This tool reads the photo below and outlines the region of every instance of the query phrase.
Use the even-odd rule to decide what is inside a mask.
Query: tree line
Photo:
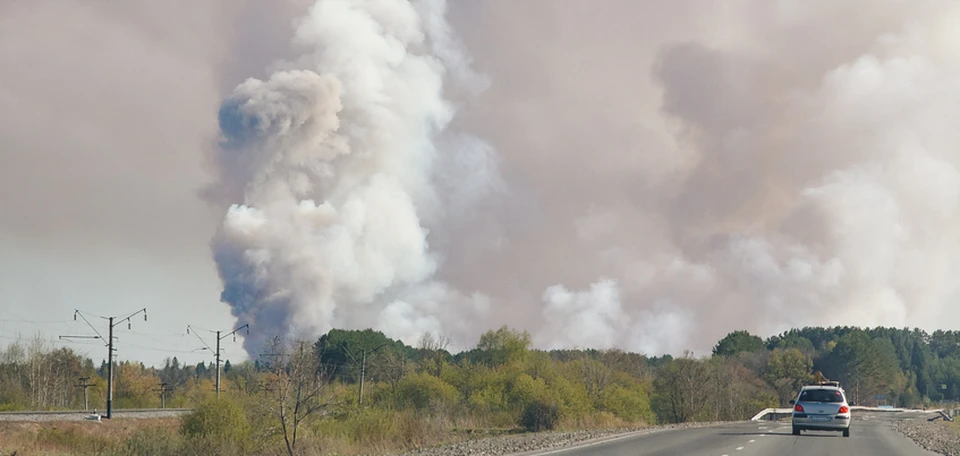
[[[222,396],[245,404],[240,409],[259,411],[249,430],[268,442],[272,438],[292,451],[299,443],[336,435],[340,440],[370,439],[368,430],[380,425],[388,439],[417,440],[415,430],[388,427],[385,422],[399,419],[422,425],[420,440],[445,430],[471,428],[502,429],[519,427],[528,429],[613,427],[643,424],[746,419],[765,407],[784,406],[817,371],[829,378],[840,381],[854,404],[912,407],[957,398],[960,385],[960,332],[889,328],[819,327],[796,329],[765,339],[744,331],[733,331],[715,345],[710,356],[651,356],[620,350],[533,350],[529,333],[504,326],[484,333],[473,348],[452,354],[447,338],[427,334],[413,347],[373,330],[333,330],[313,341],[275,341],[262,359],[223,365]],[[37,409],[79,409],[82,403],[82,389],[77,387],[77,378],[90,377],[90,407],[104,407],[106,367],[65,348],[54,349],[37,340],[11,344],[0,355],[0,410]],[[186,365],[171,357],[161,368],[127,361],[117,363],[115,370],[115,408],[160,407],[162,388],[166,407],[196,407],[213,399],[215,366],[205,363]]]

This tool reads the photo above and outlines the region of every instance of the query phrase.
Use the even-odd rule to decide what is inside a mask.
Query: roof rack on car
[[[839,381],[832,381],[824,377],[820,371],[816,371],[814,374],[814,384],[820,386],[831,386],[835,387],[840,388]]]

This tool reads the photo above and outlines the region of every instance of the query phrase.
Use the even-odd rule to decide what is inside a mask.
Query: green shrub
[[[549,398],[560,407],[561,414],[567,417],[587,416],[593,409],[592,402],[588,396],[585,386],[581,383],[573,383],[563,377],[558,377],[549,383],[547,390],[549,394]]]
[[[194,411],[185,417],[182,422],[181,433],[191,439],[200,439],[215,442],[231,442],[241,446],[249,440],[250,434],[250,425],[243,409],[236,403],[227,399],[213,399],[202,403],[196,407]]]
[[[165,428],[148,428],[137,431],[125,439],[121,448],[110,454],[115,456],[162,455],[183,455],[182,447],[183,439],[172,430]]]
[[[402,379],[397,386],[394,397],[397,408],[404,409],[411,407],[417,409],[435,408],[456,403],[460,393],[452,386],[441,379],[428,374],[411,374]]]
[[[528,431],[537,432],[555,429],[560,421],[560,410],[556,405],[539,400],[531,402],[525,407],[520,420],[521,426]]]
[[[612,413],[619,418],[630,423],[636,423],[640,422],[651,423],[655,422],[655,416],[651,407],[649,396],[644,388],[637,386],[626,388],[619,385],[614,385],[604,389],[602,393],[602,404],[604,410]]]
[[[539,400],[544,400],[547,395],[547,387],[543,379],[534,379],[529,375],[525,373],[521,373],[508,382],[504,398],[507,404],[516,404],[519,406],[514,410],[519,410],[527,404]]]

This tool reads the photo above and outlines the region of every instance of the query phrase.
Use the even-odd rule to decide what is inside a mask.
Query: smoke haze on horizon
[[[535,1],[509,7],[493,2],[477,4],[455,23],[468,25],[476,15],[501,26],[493,37],[480,25],[462,27],[479,68],[491,75],[492,87],[465,123],[497,149],[514,205],[526,208],[497,217],[499,252],[484,252],[475,240],[486,231],[467,228],[449,256],[470,260],[451,264],[440,274],[460,286],[491,290],[493,302],[530,303],[503,307],[496,321],[522,321],[544,346],[613,346],[652,353],[704,352],[729,330],[744,329],[766,336],[797,326],[838,324],[942,327],[960,318],[957,291],[960,189],[958,134],[950,121],[957,115],[960,7],[950,2],[855,1],[837,2],[691,2],[641,2],[565,3],[563,9]],[[485,275],[474,265],[493,264]]]
[[[258,328],[244,345],[251,354],[272,331],[318,333],[333,327],[374,328],[412,344],[423,331],[445,333],[460,349],[474,345],[480,333],[504,324],[530,331],[537,347],[614,347],[651,353],[707,352],[722,335],[739,328],[767,337],[793,326],[846,324],[949,328],[960,318],[955,281],[960,263],[960,133],[952,124],[960,104],[960,5],[940,0],[704,2],[400,1],[299,0],[175,3],[161,13],[145,1],[114,9],[108,1],[68,10],[69,0],[0,4],[0,242],[9,254],[0,260],[0,296],[18,315],[70,314],[75,306],[110,315],[136,301],[150,301],[152,322],[182,332],[181,316],[198,308],[219,327],[249,320]],[[233,306],[216,303],[221,288]],[[181,312],[153,312],[163,304]]]

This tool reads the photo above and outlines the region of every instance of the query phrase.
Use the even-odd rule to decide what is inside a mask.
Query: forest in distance
[[[783,405],[818,371],[842,384],[856,404],[917,407],[929,402],[956,401],[960,395],[960,331],[925,332],[917,329],[835,327],[794,329],[764,340],[745,331],[733,331],[716,344],[711,357],[651,357],[619,350],[573,349],[545,351],[532,349],[529,334],[506,327],[486,332],[472,350],[450,354],[443,338],[427,335],[415,348],[371,330],[333,330],[311,343],[310,350],[324,374],[330,377],[329,389],[359,383],[361,356],[365,352],[366,401],[370,407],[420,407],[433,400],[447,400],[476,411],[510,413],[536,397],[558,405],[570,418],[605,413],[626,421],[679,422],[700,419],[739,419],[767,405]],[[77,378],[89,378],[89,408],[104,408],[106,365],[81,356],[69,348],[53,349],[40,338],[12,343],[0,353],[0,411],[30,410],[83,409],[83,395]],[[127,361],[115,363],[114,408],[140,408],[161,407],[160,385],[164,385],[165,407],[191,407],[214,393],[214,362],[186,365],[171,357],[161,369]],[[255,394],[269,387],[267,360],[238,363],[225,362],[222,371],[222,390],[227,394]],[[348,394],[342,400],[357,402],[356,394]],[[716,398],[724,398],[724,404],[713,404]]]
[[[291,436],[302,443],[335,440],[342,447],[375,445],[378,449],[413,446],[444,440],[442,436],[461,429],[526,430],[604,428],[702,421],[744,420],[766,407],[785,406],[801,386],[813,380],[814,371],[841,382],[851,402],[866,406],[922,407],[957,400],[960,389],[960,331],[925,332],[917,329],[835,327],[794,329],[766,339],[741,331],[731,332],[716,344],[710,356],[654,357],[617,350],[572,349],[545,351],[531,348],[530,334],[504,326],[484,333],[473,349],[451,354],[443,337],[427,335],[412,347],[374,330],[333,330],[314,341],[275,341],[269,356],[250,362],[223,364],[221,397],[235,405],[248,435],[289,447]],[[12,343],[0,353],[0,410],[82,410],[83,390],[77,387],[79,377],[97,385],[88,389],[89,409],[104,410],[106,364],[82,357],[68,348],[52,349],[40,339]],[[161,407],[161,389],[165,407],[203,408],[215,401],[213,364],[184,365],[172,357],[159,369],[124,360],[115,365],[114,409]]]

